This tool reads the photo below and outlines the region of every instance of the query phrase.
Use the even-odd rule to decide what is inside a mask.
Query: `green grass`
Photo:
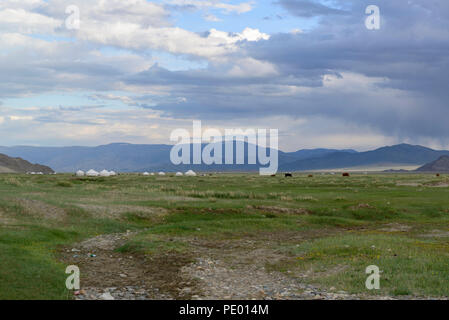
[[[368,292],[365,286],[366,277],[365,269],[372,264],[379,267],[381,271],[380,290],[369,292],[373,294],[409,295],[447,296],[449,291],[449,271],[448,267],[449,255],[449,243],[417,240],[402,236],[354,234],[347,234],[333,237],[328,237],[304,243],[296,247],[288,248],[295,257],[295,262],[288,267],[305,272],[310,271],[314,282],[329,287],[334,287],[338,290],[344,290],[354,293]],[[279,265],[271,267],[284,268],[286,266]]]
[[[116,249],[117,252],[125,253],[142,254],[151,254],[172,252],[179,253],[183,253],[187,251],[189,247],[185,242],[178,241],[171,239],[169,240],[160,238],[156,235],[145,233],[146,234],[141,234],[135,237],[124,245]]]
[[[413,174],[399,175],[392,174],[354,175],[349,178],[315,175],[312,179],[303,174],[287,179],[280,177],[263,177],[252,174],[225,174],[208,177],[147,177],[128,175],[106,178],[78,178],[70,175],[36,176],[0,174],[0,299],[65,299],[70,296],[65,287],[65,266],[58,261],[58,249],[100,234],[137,231],[136,235],[117,251],[150,254],[162,252],[189,252],[191,247],[186,239],[199,238],[209,241],[256,239],[264,246],[283,251],[290,259],[269,267],[277,270],[308,273],[312,275],[302,280],[355,293],[405,295],[449,296],[448,247],[449,236],[445,237],[443,232],[449,232],[449,188],[434,188],[432,184],[449,180],[445,175],[437,179],[432,175]],[[369,292],[364,288],[365,268],[372,263],[378,265],[383,272],[380,292]],[[403,230],[381,231],[391,225],[406,226]],[[443,236],[427,236],[434,230],[439,231]],[[268,234],[278,239],[275,244],[268,241]]]

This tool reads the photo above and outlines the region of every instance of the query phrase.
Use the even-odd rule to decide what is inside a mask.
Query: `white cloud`
[[[177,27],[171,27],[157,28],[149,27],[145,28],[135,23],[123,22],[98,23],[89,21],[90,22],[83,22],[83,27],[78,31],[77,36],[79,39],[99,43],[99,44],[116,46],[128,49],[139,50],[145,50],[149,49],[162,50],[176,54],[187,54],[209,59],[218,58],[222,58],[227,54],[238,51],[237,43],[240,41],[257,41],[269,39],[269,35],[261,32],[257,29],[246,28],[243,32],[234,34],[213,29],[205,36]]]
[[[207,9],[211,8],[220,9],[227,13],[236,13],[240,14],[248,12],[253,9],[253,2],[244,2],[237,4],[231,4],[223,2],[217,1],[190,0],[171,0],[166,3],[173,5],[187,7],[194,7],[200,9]]]
[[[294,35],[298,34],[301,34],[305,32],[301,29],[297,28],[293,29],[289,32],[292,34],[296,34]]]
[[[229,76],[236,77],[250,78],[251,77],[265,77],[274,76],[278,75],[278,71],[276,70],[276,66],[271,63],[257,60],[252,58],[245,58],[237,61],[228,74]]]
[[[45,6],[47,4],[45,1],[41,0],[2,0],[0,3],[0,9],[6,9],[4,8],[15,9],[20,8],[30,10],[28,9],[33,9]]]
[[[144,0],[49,0],[48,4],[45,8],[45,12],[49,15],[55,17],[66,17],[65,9],[70,5],[76,5],[80,10],[80,17],[81,23],[87,22],[94,23],[100,23],[98,22],[109,23],[119,22],[126,23],[133,23],[145,26],[151,26],[155,27],[168,26],[172,23],[168,22],[169,13],[162,5]]]
[[[203,16],[206,21],[215,22],[219,22],[223,20],[221,19],[220,19],[214,15],[212,14],[206,14]]]
[[[2,32],[18,32],[28,34],[38,33],[43,34],[48,33],[52,34],[56,28],[62,26],[62,21],[41,14],[35,13],[21,9],[14,9],[9,8],[0,10],[0,28]]]

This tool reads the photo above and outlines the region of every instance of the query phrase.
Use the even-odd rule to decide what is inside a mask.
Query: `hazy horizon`
[[[60,148],[81,147],[85,147],[92,148],[104,146],[121,144],[140,145],[160,145],[173,146],[175,143],[140,143],[118,142],[113,142],[109,143],[96,145],[35,145],[0,145],[0,147],[10,148],[19,147],[25,147],[48,148]],[[292,150],[285,150],[281,148],[278,148],[279,151],[286,153],[290,153],[303,150],[325,149],[346,150],[353,150],[359,152],[373,151],[374,150],[385,147],[392,147],[405,144],[407,145],[418,146],[429,148],[438,151],[442,151],[447,149],[440,149],[422,145],[409,143],[403,143],[405,142],[391,145],[382,145],[377,147],[371,148],[362,149],[350,148],[337,148],[327,147],[305,148],[299,148]],[[204,141],[203,144],[207,144]]]

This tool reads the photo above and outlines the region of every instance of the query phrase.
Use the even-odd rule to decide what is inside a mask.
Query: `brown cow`
[[[285,173],[285,177],[293,177],[292,173]]]
[[[348,173],[343,173],[342,176],[344,177],[348,177],[351,175]]]

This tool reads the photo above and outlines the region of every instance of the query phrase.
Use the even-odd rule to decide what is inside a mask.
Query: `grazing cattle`
[[[314,176],[311,174],[307,176],[310,178],[312,178]]]
[[[348,173],[343,173],[342,176],[344,177],[348,177],[351,175]]]
[[[435,175],[438,177],[440,177],[440,174],[438,173]]]
[[[276,177],[276,174],[272,174],[271,177]]]
[[[285,177],[293,177],[292,173],[285,173]]]

